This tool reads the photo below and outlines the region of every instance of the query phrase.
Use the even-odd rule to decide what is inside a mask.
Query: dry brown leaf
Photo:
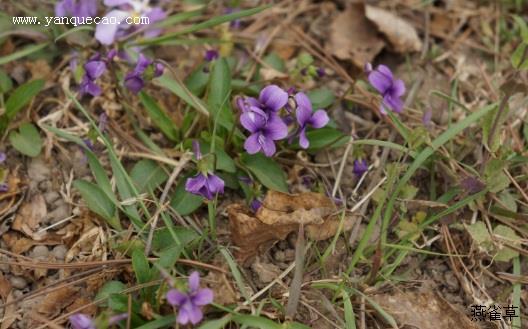
[[[34,240],[39,241],[43,240],[46,236],[46,232],[37,233],[41,223],[45,220],[47,213],[46,203],[44,198],[41,194],[37,194],[28,202],[22,205],[22,206],[17,214],[12,226],[13,229],[26,234]]]
[[[238,299],[236,290],[232,286],[230,281],[224,273],[216,271],[210,271],[204,280],[208,285],[208,287],[212,289],[214,293],[215,299],[215,303],[222,305],[227,305],[231,304],[236,303]]]
[[[292,195],[274,191],[268,191],[261,207],[255,215],[244,205],[234,203],[227,208],[229,216],[232,240],[239,249],[236,256],[240,261],[244,262],[261,250],[265,250],[276,241],[285,239],[288,234],[299,229],[299,224],[303,223],[308,239],[321,240],[329,238],[335,235],[339,226],[340,218],[332,201],[327,197],[321,194],[310,192]],[[352,227],[355,217],[347,216],[344,221],[343,230],[346,231]]]
[[[48,294],[41,302],[38,307],[38,312],[50,318],[51,318],[57,315],[64,309],[70,305],[79,298],[79,288],[71,286],[65,286]]]
[[[379,8],[367,5],[365,8],[366,17],[375,24],[378,28],[387,38],[396,51],[402,53],[416,51],[420,51],[422,48],[422,43],[414,27],[408,22],[394,14],[384,9]]]
[[[360,68],[364,67],[365,64],[372,61],[385,45],[384,41],[378,36],[376,26],[365,17],[365,4],[352,4],[332,21],[330,28],[330,36],[327,48],[333,55],[342,60],[351,60],[353,64]]]
[[[17,303],[13,303],[5,307],[3,318],[0,321],[1,324],[0,329],[6,329],[11,328],[11,326],[17,319],[18,318],[17,313]],[[15,298],[12,293],[10,293],[7,298],[6,303],[10,303],[14,301],[16,299]]]
[[[251,265],[252,270],[256,273],[260,281],[265,284],[271,282],[277,278],[282,272],[278,266],[272,263],[266,263],[260,261],[259,257],[256,257],[254,262]]]
[[[39,244],[30,239],[26,238],[15,232],[8,232],[2,235],[3,240],[10,251],[16,254],[21,254],[27,251],[35,245]]]
[[[480,328],[468,319],[465,313],[457,309],[435,292],[428,290],[418,291],[397,292],[394,294],[377,294],[370,297],[383,308],[388,313],[393,316],[400,326],[405,325],[405,328],[436,329],[476,329]]]
[[[4,302],[5,303],[12,289],[12,286],[10,282],[4,275],[0,273],[0,296]]]

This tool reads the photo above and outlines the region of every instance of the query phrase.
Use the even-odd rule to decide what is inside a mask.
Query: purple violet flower
[[[196,175],[196,176],[188,178],[186,182],[185,189],[188,192],[196,195],[200,195],[204,197],[209,200],[212,200],[216,194],[220,194],[224,193],[224,181],[219,177],[213,173],[209,171],[201,172]],[[199,161],[203,158],[200,150],[199,141],[193,141],[193,149],[196,160]]]
[[[210,62],[211,62],[219,58],[219,54],[217,50],[211,49],[206,51],[204,57],[205,61]]]
[[[80,86],[80,91],[81,95],[88,94],[95,96],[99,96],[102,92],[100,87],[95,83],[95,80],[102,76],[106,70],[106,63],[100,59],[100,54],[96,54],[89,59],[84,65],[85,72],[82,79]]]
[[[198,272],[194,272],[189,276],[188,283],[188,292],[182,292],[176,289],[169,290],[166,296],[168,303],[174,306],[178,307],[178,311],[177,322],[182,325],[186,325],[190,322],[194,325],[200,322],[203,318],[202,306],[210,304],[213,300],[213,290],[206,288],[200,288],[200,277]]]
[[[241,123],[251,134],[247,139],[244,146],[248,153],[253,154],[263,151],[264,154],[269,157],[273,155],[276,151],[275,140],[280,140],[286,137],[288,132],[288,128],[281,118],[276,113],[288,103],[288,93],[275,85],[271,85],[264,88],[260,93],[258,100],[252,97],[240,98],[236,101],[238,106],[243,113],[240,118]]]
[[[318,68],[317,68],[316,72],[318,77],[321,78],[325,76],[326,74],[326,72],[324,68],[320,67]]]
[[[364,159],[360,160],[355,160],[353,166],[353,172],[358,178],[362,177],[364,173],[368,171],[368,164],[366,160]]]
[[[311,101],[304,93],[300,92],[295,95],[295,100],[297,104],[296,115],[299,126],[299,143],[301,147],[305,149],[309,147],[309,142],[306,136],[306,130],[308,126],[312,126],[314,128],[321,128],[325,126],[329,121],[329,117],[325,111],[321,109],[313,113]]]
[[[230,22],[230,28],[235,29],[239,29],[241,26],[241,20],[239,19],[235,19]],[[239,12],[240,10],[239,8],[233,7],[229,7],[225,9],[225,14],[229,14]]]
[[[77,19],[83,18],[92,17],[97,14],[97,0],[63,0],[56,3],[55,8],[55,16],[60,17],[65,17],[69,16],[79,18]]]
[[[386,65],[380,65],[374,70],[370,70],[368,77],[370,84],[382,95],[383,99],[380,109],[382,114],[386,114],[388,109],[400,114],[403,109],[403,102],[401,99],[406,90],[403,80],[397,79],[395,80],[391,71]],[[367,64],[366,68],[367,72],[370,67]]]
[[[9,189],[8,185],[5,183],[0,183],[0,193],[4,193],[8,191]]]
[[[96,26],[95,38],[103,45],[111,45],[116,39],[138,30],[144,26],[143,17],[148,18],[148,25],[152,25],[157,22],[162,20],[166,17],[166,13],[159,7],[150,8],[148,0],[104,0],[104,4],[108,7],[113,8],[102,18],[101,22],[107,22]],[[147,29],[144,34],[144,38],[153,38],[161,33],[161,29]],[[139,24],[131,24],[135,21],[127,22],[132,18],[140,17]]]
[[[156,62],[155,66],[153,61],[140,53],[136,66],[133,71],[128,72],[125,77],[124,82],[125,86],[133,93],[136,94],[140,92],[143,88],[145,84],[145,78],[148,78],[147,69],[152,66],[152,72],[149,74],[153,77],[159,77],[163,72],[163,66]]]
[[[6,154],[4,152],[0,152],[0,164],[4,162],[5,162],[5,161],[7,158]]]
[[[73,329],[97,329],[93,320],[90,316],[80,313],[76,313],[76,314],[70,316],[69,319]]]
[[[262,205],[262,202],[255,198],[256,199],[253,199],[250,205],[251,210],[252,210],[255,214]]]

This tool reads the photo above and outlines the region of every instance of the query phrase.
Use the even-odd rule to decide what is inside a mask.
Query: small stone
[[[54,247],[52,252],[56,259],[60,260],[64,260],[67,252],[67,250],[66,246],[62,245],[58,245]]]
[[[58,204],[57,208],[56,208],[52,211],[49,213],[47,218],[50,222],[55,223],[64,219],[69,216],[70,213],[69,206],[61,199],[58,200],[61,202],[57,202],[54,204]]]
[[[51,204],[59,198],[60,196],[57,192],[53,191],[48,191],[44,196],[45,199],[48,204]]]
[[[19,298],[23,296],[25,294],[20,290],[15,290],[17,289],[13,290],[13,297],[15,298]]]
[[[53,185],[51,181],[50,180],[46,180],[41,182],[40,182],[38,186],[41,191],[47,191],[52,189]]]
[[[32,252],[31,255],[33,258],[45,258],[48,256],[49,252],[48,248],[46,246],[42,245],[39,245],[35,247],[34,248]]]
[[[24,289],[27,285],[27,281],[22,277],[21,277],[14,276],[10,278],[10,282],[13,287],[17,289]]]
[[[279,250],[275,252],[274,257],[276,261],[283,262],[285,259],[285,255],[284,251]]]
[[[35,182],[40,182],[50,177],[51,173],[51,171],[47,164],[40,158],[33,158],[30,163],[28,167],[28,176]]]

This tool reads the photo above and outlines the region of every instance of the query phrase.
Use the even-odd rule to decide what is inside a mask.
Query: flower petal
[[[394,80],[392,72],[388,66],[381,64],[375,69],[387,77],[388,79],[393,80]]]
[[[240,121],[243,127],[252,133],[253,133],[261,129],[266,123],[267,119],[267,115],[260,109],[256,107],[251,106],[250,109],[243,113],[240,117]]]
[[[271,111],[277,111],[286,105],[288,101],[288,96],[287,92],[283,90],[279,87],[275,85],[271,85],[264,88],[260,93],[259,97],[259,101],[264,105]]]
[[[135,74],[129,74],[125,79],[124,83],[126,88],[129,89],[132,93],[136,94],[143,89],[144,85],[144,80],[139,76]]]
[[[261,146],[258,141],[259,137],[261,134],[260,132],[256,132],[249,136],[246,140],[244,144],[244,147],[246,151],[250,154],[254,154],[258,153],[261,149]]]
[[[92,318],[87,315],[81,313],[77,313],[69,317],[69,320],[71,324],[73,329],[95,329],[95,325],[93,322]]]
[[[264,129],[264,133],[266,137],[272,140],[280,140],[286,137],[288,133],[288,129],[286,125],[278,115],[271,115]]]
[[[371,84],[376,90],[382,94],[383,94],[391,87],[393,82],[392,78],[392,74],[389,76],[383,73],[378,70],[374,70],[369,74],[368,79]],[[381,64],[378,68],[382,66],[387,67]]]
[[[312,106],[310,101],[308,97],[303,93],[300,92],[295,95],[295,99],[297,104],[296,114],[297,122],[298,122],[300,126],[305,126],[308,122],[310,119],[312,115]]]
[[[99,24],[96,26],[95,37],[101,44],[105,45],[109,45],[113,43],[117,32],[121,22],[126,19],[129,15],[129,13],[125,11],[119,10],[112,10],[105,16],[109,21],[113,21],[113,17],[117,23],[113,24]]]
[[[96,60],[94,61],[88,61],[84,66],[85,72],[88,77],[92,80],[94,80],[100,77],[106,70],[106,66],[105,62]]]
[[[190,291],[193,292],[198,291],[200,283],[200,276],[198,272],[197,271],[193,271],[189,277],[188,280],[188,286]]]
[[[306,129],[304,128],[300,130],[299,137],[299,144],[302,148],[307,149],[309,146],[309,141],[307,138],[306,133]]]
[[[104,2],[103,2],[105,6],[112,7],[124,5],[126,4],[131,5],[132,0],[104,0]]]
[[[194,307],[188,311],[189,318],[191,323],[194,325],[195,325],[200,322],[203,318],[203,314],[200,308],[198,307]]]
[[[400,79],[396,80],[395,80],[392,86],[392,90],[391,91],[392,95],[396,97],[400,97],[404,95],[406,90],[406,88],[404,82]]]
[[[203,288],[198,290],[195,295],[191,297],[193,305],[203,306],[209,304],[213,301],[213,297],[214,295],[212,290],[207,288]]]
[[[188,323],[190,319],[188,310],[181,308],[178,311],[177,322],[180,324],[185,325]]]
[[[325,126],[329,121],[329,119],[328,115],[325,110],[317,110],[312,116],[310,120],[310,125],[315,128],[321,128]]]
[[[268,157],[271,157],[276,151],[276,147],[274,141],[270,138],[265,137],[267,136],[261,135],[259,139],[259,142],[265,155]]]
[[[170,305],[175,306],[180,306],[184,304],[188,298],[189,297],[185,294],[181,292],[176,289],[172,289],[167,292],[166,297],[167,300]]]
[[[210,174],[207,181],[208,187],[212,194],[215,194],[220,193],[220,194],[224,193],[224,181],[216,175],[212,174]]]
[[[185,189],[187,192],[195,194],[199,194],[200,191],[204,186],[206,182],[206,177],[202,174],[201,173],[192,178],[188,178],[186,182]]]
[[[393,111],[397,113],[401,113],[403,109],[403,102],[400,98],[396,97],[392,97],[391,95],[386,95],[383,99],[383,104],[384,106],[389,108]]]

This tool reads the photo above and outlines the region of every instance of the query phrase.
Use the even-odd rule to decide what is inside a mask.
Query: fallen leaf
[[[0,321],[1,324],[0,329],[6,329],[11,328],[11,326],[17,319],[18,318],[17,313],[17,303],[13,303],[5,307],[3,318]],[[7,298],[6,303],[10,303],[15,300],[15,298],[12,293],[10,293]]]
[[[260,281],[265,284],[271,282],[277,278],[282,272],[278,266],[272,263],[268,263],[262,262],[257,256],[251,266],[252,270],[256,273]]]
[[[308,238],[316,240],[323,240],[334,236],[338,230],[340,221],[340,216],[332,200],[321,194],[310,192],[292,195],[269,190],[259,210],[254,215],[246,205],[236,203],[229,206],[227,210],[229,217],[232,240],[238,248],[237,257],[240,261],[244,262],[261,250],[265,250],[276,241],[285,239],[290,232],[297,231],[301,222],[304,226]],[[351,229],[356,218],[352,216],[345,216],[343,224],[343,231]]]
[[[403,53],[415,51],[420,51],[422,48],[422,43],[414,27],[406,21],[389,11],[379,8],[367,5],[365,8],[366,17],[377,26],[380,31],[384,34],[397,52]]]
[[[60,313],[64,309],[70,305],[79,298],[78,293],[80,289],[72,286],[65,286],[48,294],[41,302],[38,307],[38,312],[48,317],[48,318],[52,318]]]
[[[37,233],[41,223],[45,220],[47,213],[46,203],[44,198],[41,194],[37,194],[28,202],[22,205],[14,220],[12,227],[13,229],[26,234],[34,240],[37,241],[43,240],[46,236],[46,232]]]
[[[4,302],[5,304],[6,302],[8,297],[12,289],[12,286],[8,279],[2,274],[0,272],[0,296]]]
[[[365,4],[352,4],[332,21],[330,28],[330,37],[327,46],[328,49],[333,55],[342,60],[351,60],[353,64],[362,69],[367,62],[371,62],[382,49],[385,43],[379,36],[375,25],[366,18],[365,13]]]
[[[422,291],[399,291],[394,294],[377,294],[370,297],[382,307],[384,311],[393,316],[397,323],[405,328],[436,329],[450,329],[454,328],[461,329],[479,329],[464,313],[453,306],[437,293],[427,290]]]
[[[27,251],[31,248],[38,243],[30,239],[26,238],[15,232],[8,232],[4,234],[3,233],[2,238],[8,248],[7,249],[16,254],[21,254]]]
[[[216,271],[210,271],[203,281],[207,283],[208,287],[212,289],[215,297],[215,303],[218,303],[220,305],[227,305],[232,304],[237,302],[238,298],[237,293],[231,284],[231,282],[224,273]]]

